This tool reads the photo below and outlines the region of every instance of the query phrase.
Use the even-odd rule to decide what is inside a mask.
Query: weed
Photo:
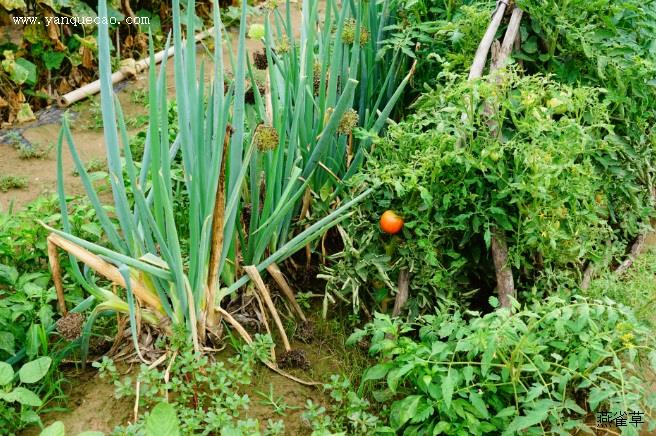
[[[28,182],[26,177],[22,177],[10,175],[0,176],[0,192],[7,192],[10,190],[20,189],[24,189],[28,187]]]
[[[313,435],[333,434],[337,433],[355,435],[369,435],[378,432],[385,432],[390,430],[383,426],[380,418],[371,412],[371,406],[369,402],[361,398],[351,387],[351,383],[347,378],[337,375],[332,375],[329,384],[324,385],[325,391],[329,393],[331,400],[330,411],[308,399],[302,417],[308,427],[313,430]]]
[[[137,115],[137,116],[129,118],[130,119],[126,120],[126,125],[131,128],[140,128],[147,124],[149,119],[148,115]]]
[[[131,98],[131,102],[136,104],[143,105],[147,105],[149,100],[148,99],[148,90],[146,89],[133,89],[130,94]]]
[[[142,365],[135,381],[130,377],[121,377],[112,361],[106,357],[100,362],[93,364],[99,369],[101,377],[110,379],[115,385],[116,398],[136,396],[136,381],[140,386],[139,404],[145,411],[167,399],[174,410],[182,434],[192,434],[201,431],[206,434],[232,428],[243,429],[259,429],[258,421],[238,419],[242,412],[248,408],[250,397],[239,393],[240,386],[250,383],[256,362],[267,358],[271,341],[270,337],[256,335],[253,344],[243,346],[242,353],[228,360],[228,364],[210,361],[208,357],[191,351],[188,344],[179,343],[183,348],[172,358],[169,382],[165,382],[164,372]],[[140,417],[138,421],[126,427],[115,428],[115,434],[132,434],[146,426],[155,408]],[[292,408],[271,393],[272,404],[276,406],[275,412],[282,415],[284,411]],[[268,427],[271,434],[280,434],[283,425],[279,422],[271,421]]]
[[[578,296],[565,299],[553,296],[522,307],[514,300],[512,310],[502,309],[483,316],[476,312],[462,310],[457,306],[422,317],[412,324],[380,314],[362,330],[357,330],[348,341],[353,345],[365,337],[371,337],[370,354],[379,356],[381,362],[365,371],[362,382],[376,386],[375,397],[382,401],[392,400],[389,418],[390,425],[397,434],[507,434],[565,434],[576,429],[591,432],[586,422],[587,414],[602,410],[640,410],[651,416],[656,405],[654,396],[648,394],[649,384],[638,370],[647,366],[656,370],[656,343],[649,327],[636,319],[632,310],[609,299],[591,300]],[[490,305],[498,307],[497,298],[491,297]],[[653,420],[650,428],[656,427]]]
[[[85,166],[86,172],[90,174],[93,173],[104,172],[105,174],[108,170],[107,161],[101,158],[93,158],[88,161]],[[76,168],[72,172],[72,176],[80,176]]]
[[[45,403],[34,390],[30,390],[26,385],[33,385],[43,379],[51,367],[52,359],[48,357],[41,358],[25,363],[17,373],[19,383],[15,383],[16,375],[12,366],[4,362],[0,362],[0,424],[5,432],[12,433],[23,428],[28,425],[41,422],[37,412]]]
[[[585,295],[595,298],[607,297],[634,309],[639,319],[655,322],[656,304],[656,282],[654,278],[656,274],[656,248],[652,246],[648,251],[637,258],[632,266],[625,274],[619,275],[611,271],[604,271],[592,281],[590,286]]]
[[[21,159],[27,160],[32,159],[43,159],[47,158],[50,153],[54,148],[54,144],[51,143],[47,146],[39,146],[34,144],[29,147],[21,144],[18,150],[20,160]]]
[[[261,396],[264,400],[260,401],[263,405],[270,406],[273,410],[273,412],[279,415],[284,416],[288,410],[295,410],[300,408],[298,407],[291,406],[286,403],[285,402],[283,397],[276,398],[274,393],[274,389],[272,384],[269,385],[270,388],[268,393],[260,391],[256,391],[257,394]]]
[[[98,130],[103,128],[103,124],[102,111],[100,104],[99,99],[95,98],[90,98],[89,102],[89,106],[87,111],[89,118],[87,124],[87,128],[91,129]]]

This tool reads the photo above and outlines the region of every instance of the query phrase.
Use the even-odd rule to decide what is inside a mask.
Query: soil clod
[[[314,339],[315,333],[313,324],[308,321],[304,321],[306,322],[301,322],[298,326],[294,335],[294,338],[304,343],[311,343]]]
[[[77,339],[81,334],[84,321],[84,317],[82,314],[69,312],[68,314],[57,320],[56,324],[56,328],[59,333],[66,339],[70,341]]]
[[[259,70],[266,70],[268,67],[268,61],[265,49],[261,49],[263,50],[253,53],[253,59],[255,67]]]
[[[310,369],[310,364],[305,351],[299,349],[286,351],[280,354],[277,360],[278,366],[282,369],[292,369],[296,368],[306,370]]]

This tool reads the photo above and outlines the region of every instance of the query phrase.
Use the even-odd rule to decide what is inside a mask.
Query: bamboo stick
[[[100,91],[100,78],[60,97],[57,102],[60,107],[66,107],[89,96],[96,94]],[[149,67],[151,60],[149,56],[139,61],[135,62],[134,67],[124,67],[111,75],[111,83],[115,84],[143,71]],[[156,64],[176,54],[173,46],[166,50],[162,50],[155,54],[154,59]],[[194,40],[198,42],[206,38],[212,34],[214,27],[208,29],[195,35]]]
[[[498,0],[496,7],[489,25],[478,47],[470,69],[469,80],[481,77],[485,66],[490,48],[495,38],[496,34],[508,5],[507,0]]]
[[[511,16],[501,47],[497,60],[491,66],[491,71],[493,71],[503,66],[503,65],[512,52],[518,36],[523,12],[519,7],[515,7],[512,12]]]

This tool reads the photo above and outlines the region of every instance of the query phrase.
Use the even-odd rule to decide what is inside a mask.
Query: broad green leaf
[[[2,264],[0,264],[0,283],[10,285],[14,285],[18,279],[19,275],[18,271],[15,267]]]
[[[422,397],[419,395],[411,395],[399,401],[396,401],[392,406],[390,416],[390,423],[395,430],[398,430],[406,424],[409,420],[415,416]]]
[[[41,399],[33,392],[23,387],[16,387],[13,391],[5,395],[4,399],[9,402],[17,402],[23,405],[36,407],[40,407],[42,403]]]
[[[346,346],[351,346],[357,343],[361,340],[367,335],[367,331],[360,329],[356,329],[349,337],[346,342]],[[656,352],[654,352],[654,355],[656,355]],[[655,363],[656,361],[656,357],[654,361]],[[656,369],[656,364],[655,367]]]
[[[0,362],[0,386],[8,385],[12,380],[14,376],[14,372],[12,366],[5,362]]]
[[[387,382],[389,387],[392,392],[395,392],[397,388],[399,383],[402,379],[402,377],[415,368],[415,362],[410,362],[399,368],[395,368],[390,371],[387,376]],[[426,384],[430,383],[429,379]]]
[[[509,406],[499,411],[495,416],[495,418],[502,418],[511,416],[517,413],[517,409],[513,406]]]
[[[36,65],[28,60],[24,58],[17,58],[16,61],[16,65],[24,70],[27,74],[27,75],[24,81],[26,83],[29,85],[35,85],[37,78],[37,72]]]
[[[41,431],[40,436],[65,436],[65,427],[62,421],[56,421]]]
[[[433,431],[433,435],[436,435],[441,434],[449,430],[451,426],[450,422],[441,421],[434,427]]]
[[[84,431],[86,432],[79,433],[78,436],[104,436],[104,433],[99,431]]]
[[[168,403],[162,402],[155,406],[146,420],[145,426],[146,436],[161,436],[166,435],[175,436],[180,435],[178,419],[174,407]]]
[[[452,370],[449,372],[446,377],[443,378],[441,387],[442,395],[445,407],[447,410],[451,407],[451,403],[454,389],[456,380]]]
[[[422,399],[417,407],[415,415],[411,418],[411,423],[414,424],[426,421],[426,420],[432,416],[434,412],[434,408],[432,404],[423,396]]]
[[[50,51],[46,51],[42,57],[45,65],[48,70],[52,70],[59,69],[62,63],[66,56],[64,52]]]
[[[394,365],[394,362],[384,362],[386,363],[381,363],[367,369],[364,374],[362,379],[362,383],[371,380],[379,380],[383,378]]]
[[[528,415],[516,417],[510,424],[504,433],[504,435],[510,435],[517,434],[521,430],[527,429],[536,425],[542,422],[547,419],[548,415],[548,411],[544,410],[533,410],[535,411],[530,411]]]
[[[590,410],[595,411],[598,407],[600,403],[607,399],[615,394],[614,390],[610,388],[603,389],[598,387],[593,387],[590,391],[588,398],[588,403],[590,407]]]
[[[474,391],[470,391],[469,400],[470,402],[479,413],[481,418],[485,418],[485,419],[489,418],[489,413],[486,405],[480,394]]]
[[[11,355],[15,355],[15,339],[13,334],[9,332],[0,332],[0,350],[5,351]]]
[[[49,357],[43,357],[27,363],[19,370],[19,376],[22,383],[34,383],[42,379],[47,373],[53,360]]]
[[[20,106],[16,116],[17,116],[17,121],[21,123],[31,121],[36,119],[36,118],[29,104],[27,103],[22,103]]]

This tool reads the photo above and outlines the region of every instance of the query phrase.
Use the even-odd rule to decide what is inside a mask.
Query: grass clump
[[[22,189],[27,188],[28,184],[27,178],[25,177],[9,175],[0,176],[0,192],[7,192],[11,190]]]

